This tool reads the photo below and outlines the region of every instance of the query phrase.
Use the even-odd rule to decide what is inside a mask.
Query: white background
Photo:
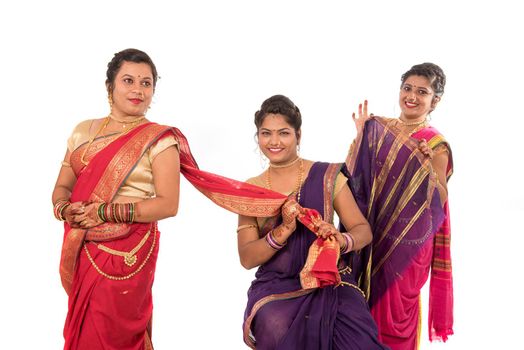
[[[522,349],[522,293],[519,287],[524,211],[521,167],[523,152],[518,141],[523,131],[522,94],[522,19],[512,1],[431,1],[198,1],[184,2],[130,1],[34,1],[3,2],[0,23],[0,94],[2,110],[0,146],[3,151],[1,170],[2,201],[0,316],[2,349],[60,349],[63,345],[62,330],[68,302],[57,275],[63,228],[53,217],[50,198],[69,134],[80,120],[107,115],[108,111],[104,84],[106,65],[115,52],[132,46],[149,52],[162,76],[148,117],[154,121],[179,127],[188,138],[202,169],[243,180],[262,171],[254,140],[253,115],[264,99],[279,92],[288,96],[300,107],[304,118],[302,155],[309,159],[342,162],[355,134],[350,115],[364,98],[369,99],[372,113],[396,117],[399,112],[397,100],[401,74],[415,64],[427,61],[438,63],[448,75],[446,93],[431,122],[447,136],[454,152],[455,172],[449,185],[452,218],[455,291],[455,333],[446,344],[429,344],[424,330],[421,349]],[[241,331],[246,292],[254,273],[240,267],[236,250],[236,216],[212,204],[183,179],[179,215],[161,222],[162,239],[154,291],[154,340],[156,349],[244,349]],[[186,237],[195,237],[200,244],[193,250],[183,244]]]

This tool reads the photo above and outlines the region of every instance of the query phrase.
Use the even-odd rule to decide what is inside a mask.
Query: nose
[[[280,139],[279,141],[278,135],[274,134],[272,134],[269,141],[271,146],[278,146],[280,143]]]
[[[412,102],[416,101],[416,95],[414,91],[412,89],[408,94],[408,101]]]

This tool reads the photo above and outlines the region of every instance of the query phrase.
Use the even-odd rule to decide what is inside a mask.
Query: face
[[[401,87],[399,97],[399,102],[401,110],[401,117],[408,119],[416,119],[426,117],[436,106],[440,99],[434,92],[428,79],[423,76],[413,75],[408,77]]]
[[[275,164],[284,163],[294,160],[297,156],[297,147],[299,140],[299,138],[295,130],[291,125],[287,123],[285,117],[280,114],[267,114],[264,119],[263,122],[258,131],[258,142],[260,149],[270,161],[270,162]]]
[[[116,116],[141,116],[145,115],[150,104],[154,93],[153,82],[153,75],[150,66],[146,63],[137,63],[124,61],[115,77],[114,86],[112,93],[113,104],[112,107],[112,114]]]

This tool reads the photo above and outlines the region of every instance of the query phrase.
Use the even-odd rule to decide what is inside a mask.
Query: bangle
[[[273,235],[273,231],[271,230],[265,235],[265,239],[269,246],[273,249],[277,251],[281,250],[287,243],[287,242],[282,243],[284,244],[279,243],[274,239]]]
[[[53,207],[53,210],[55,218],[60,221],[65,221],[63,214],[64,210],[72,203],[70,201],[63,199],[61,199],[56,201]]]
[[[341,254],[346,254],[350,252],[353,249],[354,245],[354,239],[351,233],[347,232],[342,232],[344,233],[341,233],[344,238],[345,242],[345,246],[342,248],[341,246]]]
[[[245,224],[247,225],[242,225],[238,226],[237,231],[236,229],[237,234],[242,230],[249,228],[257,228],[257,225],[253,224]]]
[[[135,219],[136,213],[136,207],[135,203],[101,203],[97,210],[97,215],[99,219],[103,222],[124,223],[133,223]]]

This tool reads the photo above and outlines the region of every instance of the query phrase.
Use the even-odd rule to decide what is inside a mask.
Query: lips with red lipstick
[[[411,102],[406,101],[405,104],[406,107],[409,108],[415,108],[419,105],[418,104]]]
[[[140,104],[141,102],[142,104],[142,100],[137,98],[132,98],[134,99],[129,99],[130,102],[136,105]]]

